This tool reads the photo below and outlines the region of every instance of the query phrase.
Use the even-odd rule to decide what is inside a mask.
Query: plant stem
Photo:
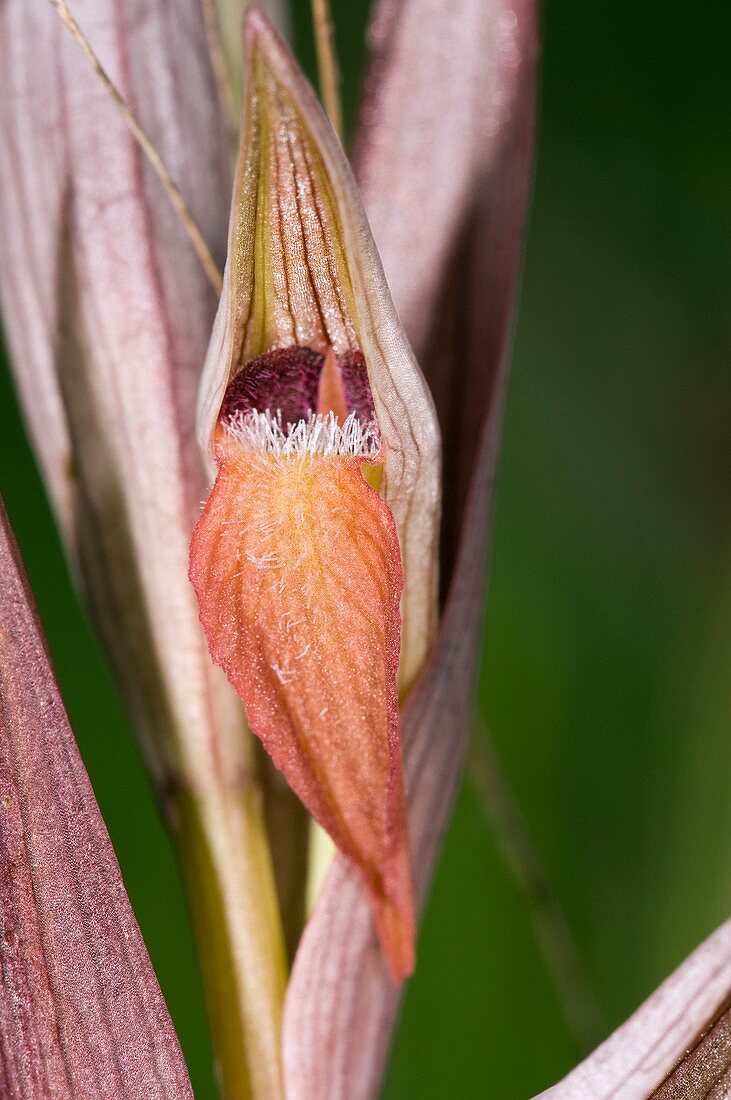
[[[340,77],[331,16],[328,0],[312,0],[312,14],[318,63],[320,90],[325,108],[334,130],[342,143],[343,137],[342,109],[340,95]]]
[[[238,116],[239,112],[229,76],[229,71],[222,39],[220,19],[216,0],[201,0],[209,54],[220,105],[223,113],[230,144],[235,151],[238,140]]]
[[[567,1025],[582,1052],[592,1050],[604,1036],[604,1028],[600,1012],[583,970],[579,955],[573,936],[498,760],[490,737],[482,722],[478,721],[471,740],[469,759],[469,772],[506,863],[525,899],[538,946],[551,979]]]
[[[286,976],[286,966],[270,858],[261,818],[260,793],[253,787],[236,792],[211,791],[204,799],[182,790],[176,800],[176,837],[187,886],[212,1031],[222,1100],[277,1100],[283,1095],[279,1043]]]
[[[320,827],[316,821],[310,820],[308,851],[308,875],[306,888],[305,909],[307,916],[311,914],[328,870],[336,854],[336,849],[334,843],[328,834]]]
[[[308,872],[308,856],[309,814],[291,789],[257,740],[255,747],[263,799],[264,819],[279,902],[282,927],[289,963],[293,960],[306,918],[305,900]]]

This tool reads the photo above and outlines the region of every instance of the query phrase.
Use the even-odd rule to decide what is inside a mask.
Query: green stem
[[[202,968],[222,1098],[229,1100],[276,1100],[283,1095],[280,1055],[281,1016],[286,980],[286,966],[280,920],[258,789],[252,781],[236,790],[213,789],[202,796],[181,790],[176,800],[176,832]]]

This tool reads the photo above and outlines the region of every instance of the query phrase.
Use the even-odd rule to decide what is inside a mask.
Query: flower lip
[[[400,645],[403,574],[397,529],[390,509],[365,476],[381,447],[374,421],[363,425],[353,409],[342,422],[332,408],[288,424],[269,409],[241,411],[219,426],[215,454],[218,469],[215,483],[192,537],[189,575],[198,597],[202,624],[213,660],[224,670],[243,702],[249,724],[305,805],[361,873],[371,896],[377,928],[396,984],[412,971],[414,963],[414,904],[400,741],[397,684]]]

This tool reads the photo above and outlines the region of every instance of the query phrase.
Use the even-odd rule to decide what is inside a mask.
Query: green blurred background
[[[480,703],[508,778],[569,923],[607,1031],[618,1024],[731,909],[731,736],[731,544],[731,459],[727,244],[729,213],[728,71],[720,52],[730,28],[725,0],[694,4],[668,0],[549,0],[546,6],[539,156],[500,472]],[[562,1076],[582,1053],[564,1020],[532,931],[524,899],[501,858],[482,803],[468,777],[460,797],[425,919],[418,972],[410,985],[385,1089],[387,1100],[527,1098]],[[0,378],[0,483],[29,569],[70,715],[201,1100],[215,1096],[201,992],[179,877],[125,716],[72,589],[5,369]],[[363,58],[365,0],[333,0],[349,116],[353,117]],[[294,38],[310,74],[313,62],[307,0],[296,0]]]

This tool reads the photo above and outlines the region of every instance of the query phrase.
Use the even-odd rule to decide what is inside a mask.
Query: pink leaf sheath
[[[722,1015],[710,1025],[698,1041],[687,1053],[653,1094],[651,1100],[721,1100],[731,1094],[731,1008],[726,1008]]]
[[[505,342],[509,334],[523,221],[532,168],[537,38],[537,0],[464,0],[445,6],[438,0],[379,0],[371,28],[372,60],[365,90],[355,154],[356,176],[398,311],[427,380],[436,405],[443,444],[443,512],[441,534],[442,592],[444,596],[454,562],[467,497],[485,422],[500,415]]]
[[[462,507],[452,515],[460,538],[442,532],[454,545],[445,609],[435,649],[405,707],[402,730],[416,888],[423,899],[457,786],[468,726],[479,639],[493,477],[512,313],[531,170],[537,60],[535,6],[529,0],[506,7],[481,1],[478,10],[504,22],[512,34],[512,50],[504,49],[510,60],[493,78],[502,81],[499,133],[486,133],[480,124],[471,136],[486,149],[468,189],[441,197],[448,226],[464,225],[460,255],[438,252],[441,274],[428,291],[412,291],[427,313],[422,331],[412,318],[412,340],[431,330],[439,336],[425,360],[445,437],[445,464],[465,453]],[[331,870],[296,957],[285,1006],[284,1056],[287,1096],[294,1100],[369,1100],[377,1094],[398,1005],[375,946],[367,905],[356,877],[342,859]],[[491,58],[490,19],[480,23],[481,36],[474,34],[477,6],[469,0],[450,5],[406,0],[378,6],[375,24],[378,45],[366,110],[375,110],[380,96],[389,97],[388,80],[417,82],[431,72],[423,59],[463,15],[472,31],[463,49]],[[363,179],[366,157],[381,157],[397,171],[398,132],[408,142],[421,141],[436,187],[454,163],[450,143],[429,143],[429,116],[436,128],[442,110],[449,110],[459,95],[480,96],[482,87],[460,87],[459,79],[476,68],[464,53],[454,60],[449,80],[401,98],[401,116],[388,131],[379,131],[376,114],[363,116],[370,146],[360,146],[359,170]],[[400,310],[409,305],[409,277],[418,283],[425,265],[411,263],[411,276],[389,266],[388,241],[377,237]],[[409,202],[399,215],[420,221],[427,236],[432,226],[417,202]],[[407,140],[415,100],[424,114],[424,94],[431,110]],[[366,183],[366,202],[378,226],[375,189]],[[395,34],[408,18],[411,37]],[[396,263],[408,264],[415,253],[404,252]],[[450,294],[449,275],[458,272],[458,282]],[[453,487],[446,476],[445,504]],[[446,232],[441,221],[432,228],[435,234]]]
[[[399,608],[403,579],[396,526],[389,509],[361,475],[363,459],[350,455],[278,455],[252,450],[224,431],[219,434],[217,479],[194,534],[191,549],[191,573],[210,650],[244,701],[248,722],[300,798],[346,856],[359,868],[373,902],[376,922],[395,983],[413,970],[414,913],[403,784],[396,681],[400,638]]]
[[[197,383],[216,305],[198,261],[160,183],[99,80],[47,1],[4,0],[0,8],[0,131],[4,153],[0,160],[0,291],[4,325],[23,409],[54,505],[72,554],[80,553],[78,481],[74,473],[78,413],[68,407],[79,385],[63,355],[69,338],[81,343],[74,354],[97,357],[96,384],[85,389],[95,417],[99,406],[106,422],[109,450],[139,447],[172,451],[164,435],[169,419],[182,438],[182,469],[189,482],[191,518],[205,482],[192,427]],[[199,0],[178,0],[173,6],[141,0],[74,0],[73,13],[165,161],[219,262],[224,254],[230,181],[224,133],[210,70]],[[150,423],[143,422],[138,405],[148,408]]]
[[[731,1055],[731,1038],[727,1013],[719,1018],[716,1029],[711,1029],[694,1056],[691,1052],[673,1073],[674,1067],[727,1008],[731,991],[731,924],[730,920],[715,931],[658,988],[625,1023],[559,1083],[541,1094],[536,1100],[643,1100],[650,1096],[665,1100],[721,1100],[729,1095],[727,1071]]]
[[[159,787],[170,783],[169,769],[178,766],[180,729],[196,730],[204,743],[203,729],[232,724],[232,703],[222,699],[206,654],[187,577],[187,547],[207,478],[194,436],[194,397],[216,304],[200,265],[162,187],[99,80],[49,4],[8,0],[0,6],[0,130],[5,154],[0,160],[0,298],[21,405],[73,566],[79,572]],[[73,14],[169,165],[206,237],[220,257],[226,236],[227,158],[197,0],[182,0],[175,8],[133,0],[79,0]]]
[[[369,32],[370,64],[365,84],[353,160],[359,187],[400,316],[419,361],[428,353],[445,276],[479,196],[486,191],[485,176],[500,162],[507,131],[515,128],[514,86],[520,77],[527,7],[525,0],[459,0],[446,6],[441,0],[377,0]]]
[[[76,746],[49,661],[9,523],[0,504],[0,971],[0,1094],[7,1100],[38,1100],[76,1098],[168,1100],[192,1097],[184,1060],[125,890],[112,847]]]

